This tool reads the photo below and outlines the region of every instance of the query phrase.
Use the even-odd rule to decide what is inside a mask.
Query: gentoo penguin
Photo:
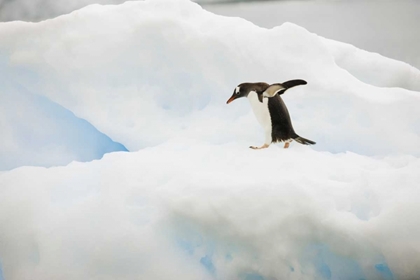
[[[251,106],[256,117],[259,122],[265,130],[265,143],[260,147],[249,146],[253,149],[260,149],[267,148],[272,143],[281,142],[285,142],[284,148],[288,148],[291,141],[294,140],[301,144],[308,145],[316,144],[315,142],[304,138],[296,134],[293,128],[288,110],[280,95],[294,86],[307,84],[307,82],[303,80],[291,80],[283,83],[278,83],[270,85],[266,83],[243,83],[237,86],[234,91],[232,96],[228,99],[227,104],[238,98],[247,97],[250,102]]]

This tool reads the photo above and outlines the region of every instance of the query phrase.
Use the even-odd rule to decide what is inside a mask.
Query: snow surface
[[[213,5],[205,5],[206,9],[217,14],[244,18],[261,27],[271,28],[287,22],[292,22],[310,31],[327,38],[351,44],[359,48],[406,62],[420,69],[420,56],[418,51],[420,47],[420,22],[420,1],[414,0],[374,0],[352,1],[340,0],[292,1],[259,1],[244,3]]]
[[[7,170],[24,165],[46,166],[63,165],[67,164],[74,160],[83,161],[88,161],[101,158],[106,153],[116,151],[128,151],[123,145],[114,142],[86,121],[76,117],[73,113],[43,96],[35,94],[18,81],[27,78],[36,82],[36,74],[18,68],[11,71],[5,61],[0,61],[0,70],[2,74],[0,78],[0,129],[1,133],[0,148],[0,170]]]
[[[49,19],[64,14],[69,13],[77,9],[79,9],[91,4],[100,4],[104,5],[115,4],[121,4],[127,1],[125,0],[73,0],[69,1],[65,0],[0,0],[0,21],[11,21],[15,20],[32,21],[37,21]],[[239,1],[231,0],[196,0],[193,2],[204,3],[224,3],[246,1],[248,0],[237,0]]]
[[[263,1],[219,0],[195,0],[208,10],[217,14],[244,18],[261,27],[271,28],[287,22],[293,22],[321,36],[354,45],[362,49],[374,52],[408,63],[420,70],[420,57],[418,53],[420,46],[420,29],[415,27],[420,26],[420,2],[415,0],[366,0],[362,1],[330,0],[304,1],[299,0]],[[39,21],[55,17],[75,10],[91,4],[122,4],[125,0],[0,0],[0,21],[22,20],[27,21]],[[358,71],[353,72],[352,56],[348,55],[343,59],[339,59],[340,65],[356,76]],[[361,75],[357,77],[367,83],[371,74],[366,77]],[[373,63],[372,70],[383,66]],[[390,72],[390,81],[394,79]],[[366,62],[360,67],[366,67]],[[390,86],[388,81],[386,86]]]
[[[48,168],[27,166],[0,173],[0,261],[5,279],[319,279],[414,279],[420,276],[419,206],[420,154],[419,71],[405,64],[322,38],[290,23],[268,30],[241,19],[213,15],[192,2],[155,0],[112,6],[94,5],[61,17],[35,24],[20,22],[0,23],[0,57],[12,83],[0,90],[0,97],[24,108],[20,123],[26,120],[37,133],[47,121],[60,124],[58,114],[71,114],[72,130],[81,131],[83,119],[105,135],[127,147],[131,152],[105,154],[102,159],[86,163],[73,162],[66,166]],[[313,148],[293,143],[287,151],[276,145],[261,151],[250,150],[247,146],[263,144],[264,135],[245,99],[225,104],[237,84],[247,81],[280,82],[298,78],[307,80],[309,85],[298,87],[283,95],[297,133],[318,143]],[[351,54],[352,74],[337,63],[338,54]],[[13,128],[14,112],[3,105],[1,112],[8,126]],[[11,139],[2,125],[1,145],[16,143],[16,138]],[[78,151],[83,141],[67,144]],[[40,150],[35,142],[24,150]],[[66,152],[58,151],[56,157],[67,158]],[[36,105],[33,113],[27,111],[30,103]],[[28,158],[21,165],[31,165]],[[57,117],[49,120],[41,115]],[[390,72],[396,79],[389,81]]]

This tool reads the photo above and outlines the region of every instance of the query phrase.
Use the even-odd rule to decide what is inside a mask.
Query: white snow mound
[[[289,279],[415,279],[420,276],[419,205],[420,157],[419,70],[322,38],[290,23],[269,30],[258,27],[244,20],[213,15],[192,2],[155,0],[112,6],[93,5],[65,16],[35,24],[16,22],[0,24],[0,69],[5,69],[16,87],[0,86],[0,98],[27,109],[30,103],[23,93],[31,92],[87,121],[97,129],[134,152],[106,154],[102,159],[87,163],[75,162],[58,168],[24,167],[0,173],[0,262],[5,279],[231,279],[254,280]],[[274,145],[263,151],[250,150],[247,146],[262,144],[264,136],[244,98],[225,105],[237,84],[248,81],[281,82],[297,78],[306,80],[308,85],[293,88],[284,95],[296,132],[318,144],[308,147],[293,143],[288,151]],[[13,126],[14,112],[3,105],[1,145],[14,145],[17,135],[28,137],[28,126]],[[20,123],[26,121],[34,127],[41,127],[48,120],[20,113]],[[38,144],[26,141],[20,151],[41,150]],[[35,115],[54,112],[47,106],[37,106]],[[71,119],[72,129],[82,132],[80,122]],[[69,160],[69,155],[59,150],[53,155]],[[17,166],[33,164],[23,156]],[[76,141],[73,148],[78,151],[84,142]],[[386,84],[391,72],[395,80]],[[51,141],[62,142],[63,138],[57,136]],[[364,68],[364,61],[372,62]]]

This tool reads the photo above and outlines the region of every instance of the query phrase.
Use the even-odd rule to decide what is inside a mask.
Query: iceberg
[[[45,122],[59,128],[49,145],[64,143],[73,154],[70,158],[66,149],[55,150],[56,162],[34,164],[31,157],[21,157],[18,168],[0,172],[0,260],[4,279],[229,279],[252,280],[290,279],[416,279],[420,276],[419,205],[420,158],[419,70],[405,64],[320,37],[290,22],[271,29],[261,28],[243,19],[217,16],[188,1],[131,1],[113,6],[92,5],[67,15],[37,23],[12,22],[0,24],[0,57],[8,77],[0,88],[0,97],[25,113],[18,115],[7,106],[2,106],[2,127],[20,132],[0,138],[1,146],[9,147],[28,137],[25,127],[14,125],[17,115],[41,136],[51,133]],[[313,148],[293,143],[288,150],[275,145],[261,151],[247,149],[263,142],[263,133],[245,100],[224,104],[238,83],[249,81],[281,82],[298,78],[309,83],[283,95],[296,130],[318,143]],[[90,142],[89,149],[83,150],[85,140],[72,140],[71,135],[89,133],[100,140]],[[37,145],[16,147],[23,154],[40,152]],[[15,164],[2,158],[3,166]],[[107,153],[126,149],[131,152]]]

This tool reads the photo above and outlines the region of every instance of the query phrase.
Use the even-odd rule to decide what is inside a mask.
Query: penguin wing
[[[268,98],[274,97],[274,96],[283,94],[285,91],[293,87],[300,85],[306,85],[307,83],[306,81],[298,79],[294,80],[292,80],[281,83],[278,83],[270,85],[263,93],[263,97],[270,97]]]
[[[277,95],[278,94],[282,94],[287,88],[288,87],[284,87],[283,84],[277,83],[278,84],[273,84],[268,87],[262,94],[262,96],[267,97],[273,97]]]
[[[282,86],[286,89],[292,88],[292,87],[300,85],[305,85],[308,83],[305,80],[297,79],[293,80],[290,80],[282,83]]]

